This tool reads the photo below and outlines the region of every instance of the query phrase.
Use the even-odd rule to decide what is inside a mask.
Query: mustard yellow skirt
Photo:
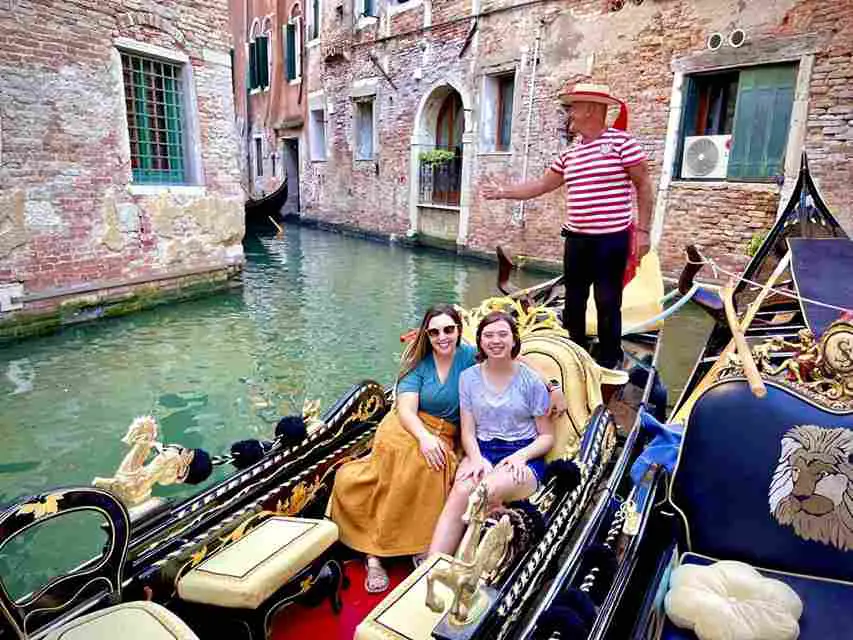
[[[341,542],[355,550],[375,556],[413,555],[428,550],[434,528],[450,490],[458,462],[454,449],[457,427],[448,421],[420,412],[419,416],[427,428],[441,439],[448,454],[448,463],[442,471],[430,470],[419,448],[418,441],[402,425],[395,407],[387,414],[378,427],[371,453],[363,458],[346,463],[337,472],[329,507],[329,515],[338,526]]]

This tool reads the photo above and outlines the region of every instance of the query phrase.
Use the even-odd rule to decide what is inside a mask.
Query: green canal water
[[[386,383],[393,379],[400,352],[399,334],[416,325],[427,305],[450,300],[470,306],[495,293],[495,266],[442,253],[383,244],[297,226],[287,226],[285,238],[247,237],[243,287],[230,292],[109,320],[68,328],[57,334],[5,346],[0,355],[0,505],[55,486],[90,483],[94,475],[110,476],[127,450],[120,440],[134,417],[150,413],[158,419],[163,441],[202,448],[213,454],[226,453],[234,440],[270,437],[279,416],[300,412],[303,399],[320,399],[325,408],[355,382],[368,377]],[[708,326],[695,310],[687,309],[665,327],[663,374],[673,397],[692,365]],[[158,487],[157,496],[185,495],[198,487]],[[40,541],[58,552],[68,540],[56,529],[54,542]],[[520,285],[531,284],[544,276],[521,272],[515,277]],[[7,566],[16,554],[8,548],[0,563]],[[208,484],[232,470],[220,467]]]

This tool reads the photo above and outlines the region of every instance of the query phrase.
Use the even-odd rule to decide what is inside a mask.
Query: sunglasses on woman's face
[[[450,335],[454,334],[457,330],[457,325],[448,325],[441,328],[431,328],[427,329],[427,333],[430,337],[435,338],[439,336],[442,332],[446,335]]]

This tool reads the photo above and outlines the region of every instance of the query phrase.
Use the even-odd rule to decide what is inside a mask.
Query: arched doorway
[[[425,241],[432,239],[453,242],[458,245],[464,244],[467,232],[468,200],[466,186],[472,149],[471,114],[471,95],[455,83],[443,82],[433,86],[422,98],[415,120],[411,151],[411,232],[419,234]]]
[[[462,137],[464,129],[464,114],[461,97],[456,91],[450,91],[443,100],[438,114],[434,148],[437,153],[433,155],[434,162],[422,165],[422,176],[428,179],[422,181],[422,185],[431,186],[431,193],[424,193],[423,196],[429,196],[431,204],[450,206],[460,205],[462,152]]]

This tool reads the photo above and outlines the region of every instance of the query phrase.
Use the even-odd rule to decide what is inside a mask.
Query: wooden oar
[[[733,339],[720,354],[710,370],[697,385],[670,421],[685,424],[693,405],[700,395],[716,380],[719,370],[727,363],[729,354],[735,350],[735,344]],[[745,332],[749,327],[764,301],[777,281],[790,263],[791,255],[790,250],[780,261],[756,298],[748,307],[739,326],[741,332]]]
[[[748,381],[753,394],[760,399],[766,396],[767,391],[753,358],[735,311],[733,299],[734,291],[734,281],[730,280],[722,290],[722,295],[727,321],[733,337],[733,341],[741,361],[744,373]]]
[[[279,239],[284,237],[284,229],[271,217],[273,216],[268,216],[268,218],[275,227],[276,227],[277,231],[276,238]]]

